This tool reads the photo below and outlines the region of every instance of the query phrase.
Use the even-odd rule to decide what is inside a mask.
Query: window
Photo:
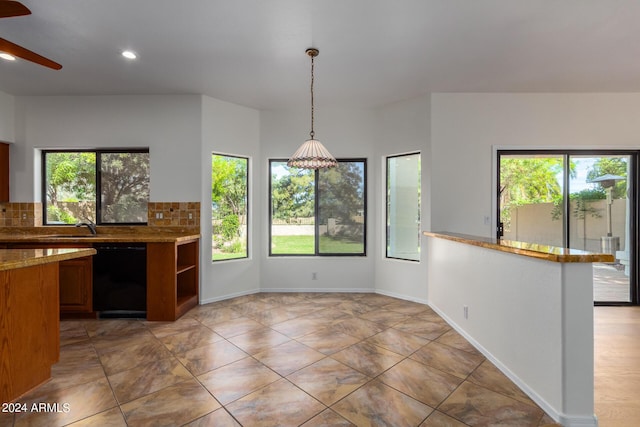
[[[420,209],[421,189],[420,182],[421,174],[420,153],[409,154],[387,157],[386,167],[387,173],[386,230],[386,258],[393,258],[416,261],[420,261]]]
[[[212,158],[212,249],[212,261],[216,261],[248,257],[248,235],[247,218],[248,208],[247,204],[248,196],[248,158],[225,155],[213,153]]]
[[[74,224],[82,220],[90,220],[98,224],[147,224],[147,208],[149,197],[149,149],[140,150],[48,150],[42,152],[43,182],[43,192],[44,225]]]
[[[285,160],[270,160],[270,255],[303,255],[366,256],[366,161],[362,159],[338,159],[338,166],[329,169],[309,170],[288,167]]]

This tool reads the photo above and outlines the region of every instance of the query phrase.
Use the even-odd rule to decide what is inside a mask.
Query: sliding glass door
[[[586,151],[498,151],[498,207],[499,217],[498,238],[521,241],[613,254],[615,262],[594,264],[594,302],[616,304],[637,303],[635,279],[637,245],[636,232],[636,190],[634,186],[638,152]]]

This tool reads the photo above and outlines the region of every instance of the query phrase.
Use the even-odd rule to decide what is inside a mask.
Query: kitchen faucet
[[[85,219],[85,221],[80,222],[75,225],[77,227],[86,226],[90,231],[92,235],[96,235],[97,234],[96,225],[91,220],[87,219]]]

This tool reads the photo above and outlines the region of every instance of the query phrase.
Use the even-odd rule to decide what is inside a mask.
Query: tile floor
[[[551,419],[428,306],[375,294],[333,294],[261,293],[197,307],[173,324],[136,320],[61,321],[61,358],[53,368],[52,380],[20,399],[30,409],[34,403],[50,403],[49,411],[0,414],[0,426],[240,426],[485,426],[489,425],[520,426],[555,425]]]

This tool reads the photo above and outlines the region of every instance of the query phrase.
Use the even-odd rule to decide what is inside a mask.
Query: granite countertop
[[[0,243],[79,243],[83,244],[100,243],[149,243],[180,242],[194,240],[200,238],[199,229],[186,229],[151,227],[104,227],[98,226],[96,235],[92,235],[86,227],[53,226],[49,227],[5,228],[0,229]]]
[[[533,243],[522,242],[481,237],[449,232],[435,232],[423,231],[424,236],[440,238],[481,247],[535,258],[554,262],[569,263],[615,262],[614,256],[610,254],[594,253],[576,249],[558,247]]]
[[[9,270],[39,265],[48,263],[61,261],[89,256],[96,254],[96,250],[92,248],[72,248],[56,249],[48,248],[46,249],[0,249],[0,271]]]

